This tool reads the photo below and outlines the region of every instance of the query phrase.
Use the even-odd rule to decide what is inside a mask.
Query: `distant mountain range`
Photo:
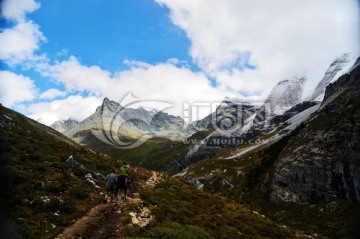
[[[104,99],[102,105],[97,108],[96,112],[81,122],[70,119],[63,121],[57,121],[52,124],[51,127],[80,143],[84,143],[85,131],[90,132],[103,140],[112,143],[116,143],[113,137],[117,137],[129,139],[139,139],[146,140],[153,137],[161,137],[176,141],[180,141],[185,139],[197,132],[211,127],[216,129],[211,136],[232,136],[245,138],[247,139],[255,137],[260,130],[262,134],[273,129],[289,117],[306,110],[306,108],[314,105],[314,103],[303,103],[303,88],[307,77],[295,77],[280,81],[272,90],[270,94],[262,106],[257,105],[238,99],[226,97],[215,112],[203,119],[186,126],[182,117],[172,115],[159,111],[140,108],[135,109],[131,108],[125,108],[118,103],[107,98]],[[311,95],[306,98],[306,102],[321,102],[325,88],[329,83],[334,81],[339,75],[349,70],[352,65],[354,65],[355,58],[349,54],[345,54],[333,62],[326,72],[323,78],[318,84]],[[301,103],[302,104],[296,107],[296,112],[289,109]]]
[[[91,144],[96,146],[96,139],[106,143],[109,147],[134,148],[153,138],[162,138],[171,142],[178,142],[183,145],[177,155],[169,160],[167,169],[171,172],[178,171],[197,161],[214,156],[218,153],[220,148],[238,148],[224,158],[230,158],[237,157],[264,144],[277,141],[285,135],[289,134],[298,126],[309,118],[311,114],[317,111],[324,96],[325,88],[330,82],[334,82],[339,75],[356,67],[355,58],[349,54],[345,54],[336,59],[330,65],[324,76],[319,82],[312,94],[303,100],[303,89],[307,77],[295,77],[281,81],[273,88],[263,105],[256,105],[241,99],[226,97],[212,114],[200,120],[187,125],[181,117],[168,114],[160,111],[141,108],[127,108],[112,100],[105,98],[102,103],[93,114],[81,122],[77,122],[73,120],[60,121],[56,122],[51,126],[77,142],[86,145]],[[255,141],[260,143],[253,145]]]
[[[134,109],[132,108],[125,108],[118,103],[107,98],[105,98],[101,106],[96,109],[95,113],[90,116],[81,122],[73,124],[71,127],[62,133],[79,143],[83,143],[88,134],[93,134],[101,140],[110,144],[117,144],[119,138],[130,140],[142,138],[144,140],[154,137],[160,137],[172,140],[179,141],[188,137],[195,133],[199,126],[190,125],[186,126],[184,121],[181,117],[170,115],[161,111],[152,110],[141,108]]]

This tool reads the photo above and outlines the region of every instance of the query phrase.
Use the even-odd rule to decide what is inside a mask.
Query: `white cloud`
[[[5,29],[0,32],[0,59],[13,66],[17,64],[24,63],[24,61],[36,62],[36,61],[43,60],[44,56],[36,56],[35,51],[39,49],[41,43],[47,40],[40,30],[40,26],[30,20],[26,20],[26,14],[34,11],[40,8],[40,4],[33,0],[4,0],[1,5],[2,15],[5,20],[11,21],[15,22],[13,26]]]
[[[49,125],[58,120],[65,120],[71,117],[73,119],[80,121],[95,112],[96,107],[100,105],[101,101],[96,97],[93,96],[89,97],[83,97],[79,95],[72,95],[65,99],[59,100],[55,100],[51,102],[47,102],[37,103],[31,104],[28,108],[29,113],[29,117],[47,125]]]
[[[95,95],[99,96],[104,94],[111,81],[110,72],[106,71],[102,69],[98,66],[85,66],[80,63],[76,57],[70,56],[68,60],[57,62],[53,65],[44,64],[40,66],[39,64],[38,69],[44,77],[49,77],[61,83],[65,86],[66,90],[71,92],[80,91],[80,92],[85,91]]]
[[[314,1],[310,0],[298,1],[281,0],[267,1],[221,0],[208,1],[204,0],[191,1],[175,0],[155,0],[160,4],[164,5],[170,9],[170,19],[178,26],[184,30],[191,41],[190,54],[198,65],[209,75],[216,78],[221,87],[229,87],[240,92],[256,92],[264,97],[278,81],[300,74],[306,74],[311,84],[317,83],[331,62],[336,58],[347,52],[354,52],[359,55],[359,7],[356,0],[343,1],[331,0],[322,0]],[[255,70],[243,70],[247,63],[257,66]]]
[[[37,10],[40,6],[41,5],[34,0],[4,0],[1,7],[2,7],[2,14],[4,18],[11,20],[19,21],[23,21],[25,18],[26,13],[30,13],[36,10]]]
[[[183,103],[202,102],[219,102],[227,95],[234,95],[234,92],[227,89],[221,89],[214,87],[206,76],[200,72],[192,72],[189,68],[177,66],[178,60],[173,59],[165,63],[161,63],[153,65],[147,63],[135,61],[126,61],[125,64],[129,65],[130,69],[118,72],[113,75],[97,66],[88,66],[82,65],[73,55],[66,61],[58,62],[57,64],[44,66],[39,70],[43,75],[52,79],[64,85],[67,91],[72,92],[86,92],[90,95],[94,95],[100,99],[106,97],[119,102],[126,94],[131,93],[140,99],[167,101],[175,106],[167,111],[176,115],[183,116]]]
[[[10,107],[22,102],[30,101],[36,98],[37,92],[34,81],[29,78],[22,75],[18,75],[13,73],[9,71],[0,71],[0,99],[1,103],[7,107]]]
[[[206,75],[201,72],[192,72],[189,68],[176,66],[173,62],[179,62],[173,60],[168,62],[144,67],[134,67],[127,71],[122,71],[117,73],[114,78],[113,87],[109,88],[106,93],[115,100],[118,99],[127,92],[131,92],[140,99],[156,99],[166,101],[171,103],[175,106],[167,111],[175,115],[183,116],[183,103],[209,103],[218,102],[222,100],[224,96],[234,94],[230,90],[222,89],[212,86]]]
[[[42,94],[41,92],[40,99],[46,99],[50,100],[54,99],[58,97],[62,97],[66,96],[66,92],[61,91],[57,89],[49,89],[44,92]]]
[[[46,40],[42,33],[39,29],[39,26],[31,21],[21,22],[17,24],[12,28],[5,29],[4,31],[0,33],[0,59],[6,62],[11,65],[18,64],[23,61],[28,60],[35,60],[40,57],[34,55],[34,52],[39,49],[39,45]]]
[[[208,103],[219,102],[226,96],[238,96],[242,94],[253,100],[263,100],[278,81],[297,75],[305,74],[310,80],[311,85],[318,82],[333,59],[346,52],[355,52],[359,55],[359,8],[355,0],[343,1],[332,0],[302,1],[287,0],[257,1],[233,0],[214,0],[210,2],[205,0],[155,0],[160,4],[164,5],[170,9],[170,19],[186,32],[191,42],[190,55],[202,71],[194,72],[188,67],[186,62],[182,62],[177,59],[169,59],[165,62],[154,64],[133,60],[127,60],[123,62],[130,69],[113,73],[105,70],[96,65],[90,66],[83,65],[75,56],[71,56],[66,60],[58,61],[51,65],[47,62],[36,62],[35,67],[44,76],[62,84],[66,92],[51,89],[42,93],[40,99],[53,99],[69,94],[73,94],[65,99],[44,103],[33,103],[29,109],[33,118],[38,119],[47,124],[59,119],[73,117],[80,120],[90,115],[101,102],[104,96],[119,102],[127,93],[131,93],[141,99],[155,99],[172,103],[174,107],[167,112],[183,117],[183,103]],[[39,4],[33,0],[4,0],[3,5],[3,17],[16,22],[13,28],[6,29],[0,33],[0,59],[14,65],[39,58],[35,53],[46,39],[40,30],[39,26],[25,18],[26,14],[40,8]],[[8,72],[15,80],[7,85],[8,92],[2,89],[1,98],[12,104],[34,99],[36,91],[33,81],[26,77]],[[19,89],[9,87],[17,82],[26,82]],[[62,59],[69,53],[65,50],[56,56]],[[217,81],[217,86],[211,85],[210,78]],[[249,64],[255,66],[255,69],[248,69]],[[74,94],[87,95],[86,97]]]

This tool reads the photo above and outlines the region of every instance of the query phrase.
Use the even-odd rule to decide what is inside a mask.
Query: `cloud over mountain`
[[[188,52],[189,58],[185,60],[176,55],[157,61],[127,57],[127,48],[114,49],[110,54],[121,55],[115,63],[101,63],[105,58],[90,63],[85,56],[67,46],[60,49],[52,48],[58,44],[54,39],[45,35],[42,31],[42,24],[33,20],[29,14],[49,6],[47,1],[41,7],[39,2],[34,0],[4,0],[1,6],[6,25],[0,33],[0,58],[8,68],[6,74],[2,74],[2,84],[13,85],[8,81],[14,77],[26,83],[16,95],[2,93],[2,102],[19,105],[23,104],[26,109],[23,113],[51,118],[59,118],[68,112],[66,105],[70,97],[81,97],[81,101],[93,102],[89,107],[94,109],[104,96],[120,101],[126,94],[131,93],[141,99],[156,99],[169,102],[175,105],[168,113],[182,116],[184,103],[208,103],[219,102],[226,96],[241,97],[251,101],[264,101],[277,82],[294,77],[307,77],[304,89],[304,96],[320,81],[329,64],[336,58],[347,52],[359,55],[359,3],[355,0],[340,2],[335,0],[301,1],[276,0],[272,1],[214,0],[210,5],[208,1],[157,0],[152,4],[160,11],[153,13],[163,15],[167,12],[173,28],[186,34],[190,45]],[[124,26],[129,29],[137,23],[129,22],[125,24],[115,21],[112,28],[101,26],[102,31],[108,29],[117,30]],[[73,118],[84,119],[89,112],[80,106],[74,113]],[[78,42],[78,46],[84,47],[87,53],[95,52],[94,46],[86,48],[86,42]],[[133,48],[148,43],[131,40]],[[57,108],[57,117],[51,108],[55,103],[63,106]],[[107,44],[104,38],[97,36],[100,44]],[[118,64],[117,68],[109,69],[107,64]],[[57,24],[49,23],[47,30]],[[124,3],[117,3],[119,8]],[[88,35],[89,40],[95,35]],[[142,56],[139,51],[136,56]],[[159,53],[154,49],[153,54]]]

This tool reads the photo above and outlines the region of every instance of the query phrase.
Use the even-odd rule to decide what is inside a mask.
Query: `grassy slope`
[[[145,238],[217,238],[294,238],[295,232],[289,229],[274,223],[270,220],[255,212],[251,211],[245,207],[240,205],[232,200],[217,196],[201,191],[192,189],[170,177],[163,182],[157,185],[155,189],[149,192],[143,192],[141,196],[151,209],[155,216],[156,223],[153,223],[150,227],[145,230],[134,230],[128,232],[128,236],[141,236]]]
[[[117,148],[113,146],[100,141],[94,136],[89,132],[85,140],[87,146],[99,152],[102,152],[112,157],[132,162],[134,164],[139,164],[150,169],[160,171],[167,171],[168,162],[173,159],[176,158],[178,153],[186,154],[188,146],[183,144],[182,142],[175,142],[168,139],[162,138],[153,138],[147,141],[140,146],[133,149],[125,149]]]
[[[11,235],[16,231],[28,238],[52,238],[86,211],[101,201],[100,191],[103,191],[103,179],[97,178],[102,189],[97,191],[92,184],[85,180],[85,174],[90,173],[94,176],[95,172],[106,174],[113,165],[113,161],[76,144],[55,131],[49,128],[1,106],[0,111],[1,133],[0,137],[1,147],[1,197],[6,208],[12,208],[4,213],[10,218],[5,225],[7,232]],[[87,169],[83,170],[69,166],[65,162],[69,155],[73,155],[75,160],[84,165]],[[42,199],[46,196],[51,200],[47,203]]]

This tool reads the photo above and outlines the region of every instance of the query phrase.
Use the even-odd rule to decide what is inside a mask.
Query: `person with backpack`
[[[117,193],[120,189],[121,196],[126,198],[127,186],[127,177],[129,176],[127,164],[125,162],[120,168],[120,172],[118,178],[117,176],[117,181],[116,194],[117,196]]]
[[[110,174],[107,175],[105,179],[105,187],[107,191],[107,196],[110,196],[110,201],[111,203],[113,199],[115,195],[115,193],[116,185],[118,180],[116,175],[115,173],[115,169],[113,169]]]

